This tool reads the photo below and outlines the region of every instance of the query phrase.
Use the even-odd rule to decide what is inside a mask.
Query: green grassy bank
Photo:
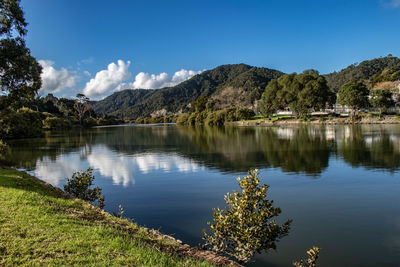
[[[73,265],[110,266],[114,265],[145,266],[214,266],[209,262],[202,259],[201,253],[206,253],[197,248],[192,248],[156,231],[141,227],[125,219],[117,218],[82,200],[71,198],[60,190],[49,185],[23,172],[0,168],[0,266],[21,265]],[[226,260],[215,255],[216,264],[227,264]]]

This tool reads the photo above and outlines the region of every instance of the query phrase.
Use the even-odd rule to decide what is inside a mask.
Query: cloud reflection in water
[[[200,169],[200,165],[190,159],[184,158],[174,153],[148,153],[133,155],[129,155],[115,152],[103,145],[93,147],[89,153],[82,157],[82,154],[76,153],[65,154],[52,161],[47,158],[43,159],[37,161],[37,166],[34,171],[34,175],[45,181],[50,183],[55,186],[60,186],[61,182],[67,178],[72,176],[73,172],[83,170],[90,167],[99,172],[102,176],[106,178],[110,177],[115,185],[122,185],[125,187],[135,183],[134,175],[142,174],[146,174],[152,171],[160,170],[166,172],[174,171],[181,172],[195,172]]]

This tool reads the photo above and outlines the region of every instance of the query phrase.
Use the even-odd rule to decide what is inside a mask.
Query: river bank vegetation
[[[89,203],[79,199],[71,198],[60,190],[52,187],[23,172],[0,168],[0,212],[1,216],[0,225],[0,265],[99,265],[148,266],[209,266],[235,264],[224,258],[199,249],[186,247],[171,237],[163,235],[156,231],[141,227],[126,219],[114,217]],[[213,259],[214,263],[205,261],[205,255]]]

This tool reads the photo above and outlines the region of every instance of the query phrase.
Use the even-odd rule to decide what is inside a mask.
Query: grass
[[[0,266],[19,265],[69,265],[111,266],[116,265],[143,266],[212,266],[211,263],[196,260],[192,258],[179,256],[172,252],[163,252],[162,247],[172,247],[177,245],[170,240],[154,236],[149,230],[141,227],[127,220],[114,217],[79,199],[66,198],[61,191],[49,186],[25,173],[17,171],[0,168]]]

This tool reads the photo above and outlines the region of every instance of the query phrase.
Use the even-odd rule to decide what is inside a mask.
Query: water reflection
[[[328,167],[330,156],[338,157],[353,167],[379,168],[394,172],[400,168],[400,126],[396,125],[375,126],[371,125],[355,126],[347,125],[342,126],[261,127],[228,127],[222,128],[200,127],[194,128],[170,126],[140,127],[122,127],[93,129],[85,131],[73,131],[61,135],[49,134],[44,138],[10,141],[11,151],[6,158],[7,163],[20,168],[34,170],[36,175],[56,185],[75,171],[90,167],[99,171],[102,176],[111,177],[114,184],[126,186],[135,183],[134,172],[146,173],[156,170],[167,172],[173,169],[183,172],[194,172],[203,166],[225,172],[244,172],[251,168],[279,168],[284,172],[305,174],[316,178]]]

